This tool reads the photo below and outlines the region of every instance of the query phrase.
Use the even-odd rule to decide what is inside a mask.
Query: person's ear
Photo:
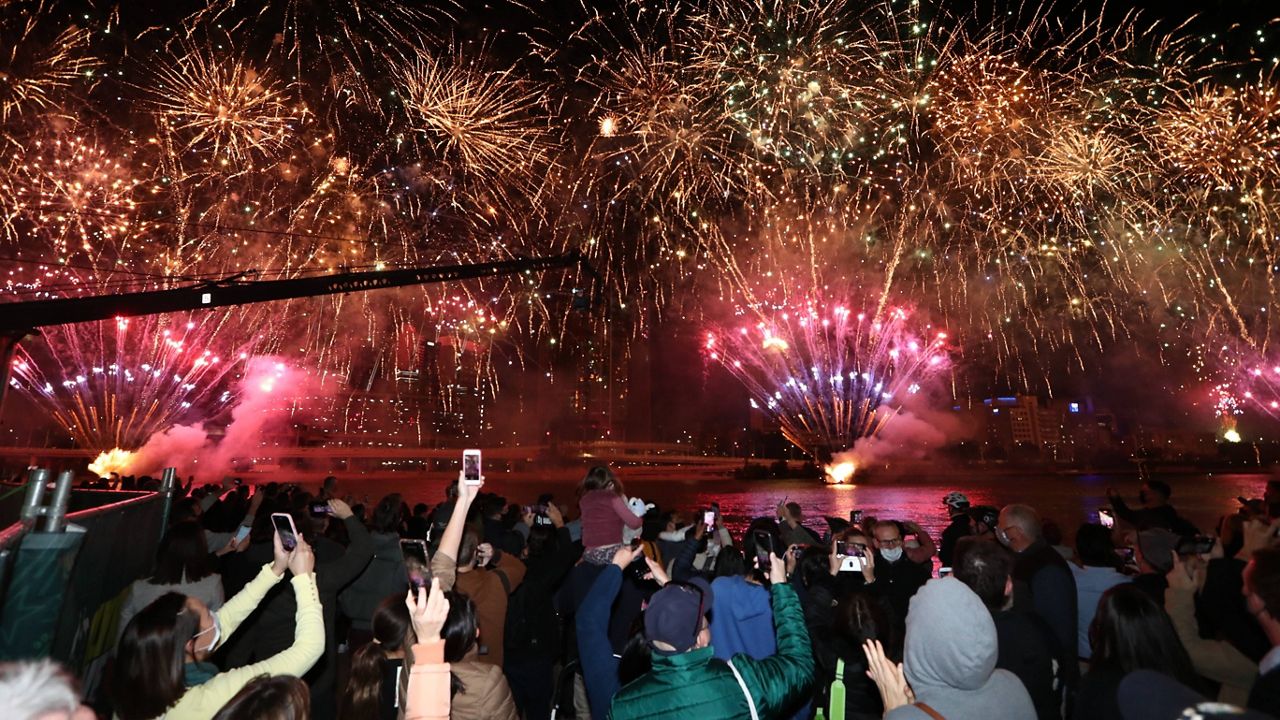
[[[1011,596],[1013,592],[1013,586],[1012,577],[1008,576],[1006,580],[1004,592],[1004,596],[1007,598]]]

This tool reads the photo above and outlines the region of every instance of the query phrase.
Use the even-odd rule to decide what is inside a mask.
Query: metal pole
[[[49,477],[50,471],[44,468],[30,468],[28,476],[28,483],[25,497],[20,516],[23,523],[34,523],[35,519],[41,515],[41,504]]]
[[[162,513],[161,532],[162,536],[167,531],[174,493],[177,483],[176,468],[172,467],[168,467],[163,470],[160,491],[162,495]]]
[[[62,532],[65,528],[65,516],[75,472],[71,470],[65,470],[58,475],[53,496],[45,515],[44,532]]]

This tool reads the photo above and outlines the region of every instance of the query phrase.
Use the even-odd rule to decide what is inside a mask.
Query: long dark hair
[[[402,519],[404,503],[402,497],[399,493],[392,493],[382,498],[374,509],[372,517],[372,530],[383,533],[397,533]]]
[[[624,495],[625,491],[621,482],[607,466],[594,466],[586,473],[577,490],[577,494],[581,496],[593,490],[610,490],[619,495]]]
[[[249,682],[218,711],[212,720],[310,720],[310,693],[307,684],[297,677],[285,675],[274,676],[262,675]],[[367,717],[377,717],[376,713]]]
[[[405,651],[405,666],[401,676],[401,697],[405,696],[411,660],[409,652],[415,639],[410,615],[402,596],[395,594],[384,599],[370,616],[373,640],[360,648],[352,656],[349,680],[341,701],[341,718],[347,719],[379,717],[384,666],[389,652]]]
[[[214,573],[209,558],[209,552],[203,529],[199,524],[193,521],[185,521],[172,526],[162,540],[157,552],[155,570],[150,579],[155,584],[172,585],[200,580]]]
[[[1111,588],[1103,594],[1089,632],[1094,664],[1107,664],[1126,674],[1139,669],[1148,669],[1163,673],[1189,686],[1198,687],[1198,681],[1187,652],[1178,638],[1172,622],[1164,610],[1153,601],[1147,593],[1130,583],[1125,583]]]
[[[123,720],[145,720],[160,716],[185,694],[184,670],[186,642],[193,637],[199,625],[199,616],[187,609],[186,595],[171,592],[161,596],[133,617],[121,637],[109,684],[110,692],[117,715]]]
[[[471,597],[459,592],[451,591],[446,593],[449,604],[449,611],[440,634],[444,640],[444,658],[446,662],[453,663],[461,661],[478,645],[476,607]],[[451,697],[467,690],[455,673],[451,673]]]

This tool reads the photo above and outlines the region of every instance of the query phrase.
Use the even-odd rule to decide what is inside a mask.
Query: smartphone
[[[1098,513],[1099,519],[1099,523],[1104,527],[1109,529],[1114,528],[1115,519],[1113,513],[1107,509],[1099,509]]]
[[[952,573],[952,568],[944,566],[939,568],[939,578],[944,578],[948,576]]]
[[[242,525],[237,528],[235,533],[234,540],[237,544],[241,542],[248,537],[251,531],[251,527]]]
[[[463,453],[463,480],[468,484],[474,485],[479,484],[482,475],[481,466],[481,450],[477,449],[466,449]]]
[[[1195,536],[1197,537],[1184,538],[1179,541],[1176,552],[1180,555],[1207,555],[1212,552],[1215,542],[1215,538],[1208,536]]]
[[[705,510],[703,516],[703,523],[709,531],[715,528],[716,512],[713,510]]]
[[[860,525],[862,521],[863,517],[863,510],[854,510],[850,512],[850,523],[856,525]]]
[[[1122,562],[1125,566],[1133,566],[1136,564],[1134,547],[1124,547],[1122,548],[1117,548],[1115,552],[1121,558]]]
[[[400,544],[403,555],[406,559],[413,558],[426,567],[428,564],[427,547],[425,541],[416,539],[401,539]]]
[[[292,551],[297,545],[297,541],[298,533],[292,517],[286,513],[272,513],[271,520],[276,532],[280,536],[282,547],[287,551]]]
[[[771,558],[774,554],[774,550],[773,535],[764,531],[757,530],[754,534],[757,567],[761,570],[767,573],[771,567]]]
[[[322,516],[332,514],[332,510],[327,502],[315,502],[310,505],[310,511],[313,516]]]
[[[865,565],[865,558],[858,556],[847,556],[842,559],[839,572],[861,572]]]

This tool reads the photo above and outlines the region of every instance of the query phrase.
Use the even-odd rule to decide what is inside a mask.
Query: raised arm
[[[456,576],[456,562],[470,507],[483,484],[483,477],[478,484],[468,484],[460,472],[458,482],[458,495],[450,518],[443,532],[436,552],[431,561],[432,576],[440,578],[442,590],[448,591],[452,589]]]
[[[810,640],[800,602],[794,590],[786,581],[784,562],[774,556],[771,567],[771,596],[774,621],[777,634],[777,651],[773,656],[760,660],[755,660],[744,654],[735,655],[731,662],[744,676],[762,717],[778,717],[795,708],[811,688],[814,678],[814,662]]]
[[[637,552],[626,545],[615,553],[614,560],[601,571],[578,609],[575,620],[580,661],[592,716],[602,718],[608,718],[612,699],[619,689],[618,669],[619,659],[614,656],[608,633],[612,607],[622,583],[622,571],[636,556]]]
[[[351,542],[341,557],[326,563],[320,568],[324,571],[318,574],[318,585],[323,592],[339,591],[358,577],[369,563],[374,553],[374,544],[371,536],[361,520],[355,517],[350,507],[343,500],[333,499],[328,503],[333,515],[343,522]]]
[[[1173,569],[1168,573],[1169,586],[1165,592],[1165,608],[1173,624],[1178,637],[1190,656],[1196,672],[1213,681],[1246,688],[1251,687],[1258,675],[1258,665],[1226,641],[1203,639],[1200,635],[1194,607],[1194,596],[1204,577],[1203,569],[1189,575],[1182,562],[1175,553]]]

